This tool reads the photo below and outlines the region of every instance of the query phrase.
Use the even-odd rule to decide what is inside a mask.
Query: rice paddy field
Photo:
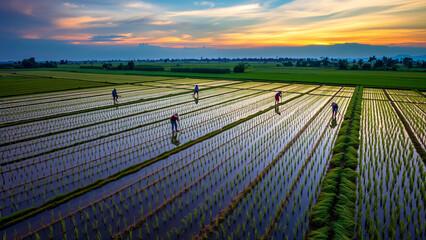
[[[1,136],[0,149],[0,237],[7,239],[426,239],[426,98],[420,91],[408,90],[270,82],[260,82],[159,77],[150,77],[143,80],[136,76],[106,76],[101,80],[97,74],[84,73],[53,73],[52,78],[95,83],[88,88],[2,97],[0,101]],[[176,112],[180,115],[179,132],[171,132],[170,116]],[[46,77],[43,71],[28,71],[21,76]],[[334,101],[340,106],[336,118],[332,118],[330,105]],[[119,95],[118,104],[114,104],[110,93],[115,87]],[[274,104],[276,91],[283,91],[279,104]],[[192,96],[195,83],[200,87],[199,97]]]

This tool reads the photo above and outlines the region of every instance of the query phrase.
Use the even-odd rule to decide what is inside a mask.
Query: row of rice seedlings
[[[183,234],[191,234],[191,232],[195,232],[199,230],[203,225],[201,224],[197,227],[192,227],[189,231],[187,226],[181,224],[172,230],[166,233],[165,237],[169,238],[173,238],[174,234],[177,234],[177,236],[187,236]],[[257,151],[259,152],[256,156],[257,159],[253,162],[253,159],[250,163],[249,172],[253,171],[253,164],[256,170],[251,174],[256,174],[250,177],[250,179],[258,174],[259,170],[263,169],[262,166],[255,167],[256,165],[260,165],[264,163],[265,160],[268,161],[268,159],[262,159],[262,156],[269,158],[270,154],[268,151]],[[213,208],[213,214],[211,210],[210,215],[205,218],[211,219],[213,215],[219,211],[224,206],[222,200],[219,204],[219,208],[216,201],[212,203],[214,204],[210,203],[211,208]],[[270,141],[276,137],[270,136],[265,136],[265,138],[260,139],[256,142]],[[264,144],[257,147],[255,142],[255,149],[263,149],[270,148],[269,144]],[[229,192],[227,197],[230,201],[234,194],[229,198]],[[276,152],[273,147],[269,151]],[[278,131],[272,130],[269,132],[275,133]],[[243,188],[248,182],[245,182],[247,183],[241,184]],[[152,237],[160,237],[158,234]],[[160,233],[162,236],[164,232],[160,231]],[[205,204],[209,205],[208,202],[200,204]],[[228,171],[225,167],[225,173]],[[217,189],[219,192],[219,185]],[[223,192],[223,185],[221,188]],[[287,124],[291,124],[289,121]],[[228,185],[226,189],[229,189]],[[236,194],[239,191],[235,191]],[[214,196],[217,193],[213,193]],[[220,195],[220,192],[217,194]],[[177,231],[175,230],[180,229]],[[251,166],[251,171],[250,169]],[[159,214],[161,213],[156,213]]]
[[[22,116],[28,113],[32,115],[36,112],[40,112],[39,116],[43,116],[43,111],[51,111],[57,109],[58,113],[61,113],[61,111],[73,109],[77,110],[81,110],[94,107],[93,106],[99,107],[106,105],[110,105],[112,101],[111,94],[111,87],[109,90],[97,95],[93,96],[78,96],[71,98],[67,99],[63,99],[45,100],[38,103],[36,101],[25,104],[21,104],[21,106],[11,106],[7,107],[2,105],[6,115],[6,113],[14,114],[18,114]],[[143,95],[144,97],[151,92],[158,91],[157,89],[150,87],[138,87],[141,89],[123,90],[120,87],[118,90],[121,94],[120,103],[123,103],[141,99]],[[63,108],[65,110],[60,110]]]
[[[187,101],[176,105],[164,106],[156,111],[155,105],[151,105],[145,104],[145,110],[149,112],[144,111],[118,118],[110,119],[107,121],[102,120],[96,124],[91,124],[86,128],[80,127],[71,131],[61,132],[58,134],[52,134],[48,135],[43,138],[38,138],[31,141],[20,142],[13,144],[1,147],[2,154],[5,159],[16,156],[23,157],[36,153],[40,153],[40,151],[47,151],[60,147],[65,147],[68,145],[81,141],[88,140],[108,134],[134,127],[154,121],[162,119],[169,118],[172,113],[170,112],[176,112],[183,113],[197,110],[197,109],[215,105],[225,101],[235,99],[240,96],[248,95],[254,91],[240,91],[239,94],[231,93],[223,95],[215,96],[203,105],[195,105],[191,99],[186,95]]]
[[[217,221],[222,222],[224,221],[223,217],[225,213],[228,216],[230,216],[232,211],[236,208],[236,204],[242,200],[240,199],[244,199],[244,195],[251,189],[250,187],[243,190],[242,195],[239,194],[237,200],[232,201],[235,203],[230,203],[227,207],[224,212],[218,215],[213,219],[211,224],[207,225],[197,236],[197,238],[204,238],[205,234],[211,234],[211,231],[216,231],[218,223],[217,225],[213,224]],[[258,168],[257,174],[261,174],[256,177],[254,181],[257,182],[261,179],[264,174],[265,168],[270,170],[273,162],[269,161],[266,163],[270,165],[263,165],[263,167],[262,168]],[[324,97],[320,97],[325,100],[327,101],[323,102],[325,101],[317,102],[315,103],[316,109],[317,109],[330,99],[331,98]],[[297,134],[291,134],[292,137],[288,138],[286,137],[282,139],[287,142],[290,141],[294,141],[293,137],[298,137],[301,133]],[[304,109],[305,110],[309,113],[309,118],[307,115],[305,118],[305,122],[309,119],[314,115],[315,111]],[[299,123],[295,125],[294,126],[302,127],[305,124]],[[255,183],[251,183],[250,186],[254,186]],[[275,163],[278,160],[274,160]],[[277,152],[281,150],[281,149],[277,151],[275,152]],[[247,231],[250,232],[252,231]]]
[[[404,133],[403,127],[389,102],[375,101],[365,101],[363,108],[362,144],[360,163],[360,179],[358,183],[357,222],[357,238],[361,239],[372,238],[401,238],[406,237],[414,239],[421,239],[425,237],[425,217],[424,200],[426,196],[425,189],[426,169],[420,158],[415,151],[410,140]]]
[[[48,94],[40,94],[26,95],[27,99],[15,100],[11,100],[5,99],[1,101],[0,100],[2,108],[11,108],[49,103],[55,102],[66,101],[72,100],[80,98],[82,99],[103,96],[108,96],[111,100],[111,94],[112,88],[116,88],[121,93],[133,93],[131,92],[152,88],[150,87],[145,87],[130,85],[123,85],[119,86],[114,86],[102,87],[94,88],[97,90],[86,90],[82,89],[77,91],[74,90],[72,93],[68,93],[65,91],[58,94],[57,92]]]
[[[331,129],[326,129],[330,126],[322,126],[323,135],[322,139],[318,139],[314,147],[305,161],[304,168],[300,170],[297,176],[298,181],[293,183],[286,195],[282,197],[278,206],[276,206],[273,216],[266,232],[261,239],[305,239],[309,230],[308,221],[308,216],[313,205],[316,201],[316,197],[320,187],[321,180],[327,168],[328,159],[330,158],[332,146],[337,135],[338,127]],[[349,103],[349,99],[337,99],[340,104],[341,111],[345,112],[346,108]],[[338,121],[339,126],[343,120],[341,117]],[[353,94],[353,89],[348,93]]]
[[[237,94],[228,94],[216,97],[202,105],[197,105],[192,102],[186,104],[175,106],[171,106],[167,108],[142,114],[140,114],[115,121],[109,121],[105,123],[78,129],[59,134],[51,135],[41,139],[37,139],[33,140],[6,146],[0,148],[2,154],[5,159],[14,158],[16,157],[25,159],[45,153],[48,153],[56,149],[74,145],[80,142],[107,136],[112,135],[116,132],[122,132],[127,130],[125,129],[133,128],[153,122],[167,119],[175,112],[182,114],[195,111],[219,104],[224,101],[229,101],[233,99],[240,102],[239,98],[250,97],[252,92],[248,92],[242,91]],[[48,155],[53,155],[54,153]]]
[[[413,103],[424,112],[426,112],[426,97],[421,94],[421,92],[409,90],[398,90],[399,93],[405,97],[408,101]]]
[[[394,95],[388,94],[390,95],[392,99],[397,100],[396,104],[404,115],[406,119],[410,124],[413,129],[419,138],[419,141],[424,145],[422,146],[426,147],[426,134],[424,130],[425,128],[426,130],[426,112],[425,112],[420,108],[416,105],[412,103],[407,103],[403,101],[408,99],[408,98],[401,95],[399,91],[393,90],[388,90],[389,93],[393,92],[396,94],[400,94],[398,95]]]
[[[255,119],[258,121],[260,121],[265,118],[264,117],[262,114],[261,116],[258,116],[260,117]],[[271,113],[272,116],[276,115],[274,114],[276,113]],[[225,141],[228,137],[229,139],[229,136],[224,139]],[[224,135],[226,136],[225,133]],[[239,124],[238,126],[240,126]]]
[[[255,143],[262,143],[263,141],[258,141],[256,142],[255,141],[253,148],[255,152],[249,153],[248,156],[251,156],[259,154],[267,156],[268,155],[267,153],[260,151],[266,146],[264,145],[268,146],[268,144],[262,144],[258,145]],[[262,131],[261,130],[258,126],[257,129],[257,130],[259,130],[252,135],[258,136],[256,135],[262,136],[262,134],[265,135],[265,131],[267,133],[271,133],[271,132],[275,133],[280,131],[268,131],[268,130],[270,127],[266,123],[262,123],[262,127],[263,127],[266,129]],[[254,174],[258,174],[263,168],[260,166],[256,169],[258,170],[254,172]],[[271,136],[267,136],[265,140],[263,140],[266,141],[269,139],[270,142],[272,140],[270,139],[275,139],[275,137]],[[260,162],[264,165],[268,163],[267,162],[262,161]],[[247,157],[245,157],[245,159],[250,159]],[[288,124],[290,123],[286,121],[287,125]],[[294,121],[292,121],[292,124],[294,124]],[[298,118],[301,116],[297,115]],[[126,231],[129,231],[127,228]],[[275,115],[271,116],[274,117],[274,116]],[[295,115],[290,115],[293,116]],[[282,124],[281,127],[282,129]]]
[[[221,118],[215,117],[208,114],[205,116],[201,115],[194,116],[196,121],[201,121],[202,126],[198,123],[192,121],[193,127],[184,128],[179,137],[183,139],[193,139],[197,137],[197,134],[203,134],[218,129],[224,125],[231,123],[235,119],[241,118],[258,110],[264,108],[265,103],[257,103],[255,104],[247,104],[243,110],[243,111],[230,107],[232,114],[228,115],[222,113],[224,112],[227,107],[223,107],[223,111],[219,111],[216,113],[221,113]],[[72,166],[53,173],[50,168],[49,174],[26,183],[31,185],[33,183],[41,181],[48,177],[49,184],[56,185],[55,179],[61,179],[62,183],[65,179],[69,179],[71,183],[75,184],[73,176],[70,176],[70,170],[78,174],[76,180],[81,181],[79,177],[84,171],[93,171],[87,175],[96,180],[96,174],[102,175],[104,171],[108,171],[108,176],[114,173],[113,169],[118,166],[122,166],[123,161],[118,162],[117,159],[110,159],[113,161],[103,161],[98,158],[83,163],[63,164],[61,166]],[[147,147],[141,151],[145,154],[150,152],[149,147],[155,144],[156,148],[151,149],[157,153],[161,153],[163,149],[159,150],[158,145],[163,146],[164,143],[168,143],[169,139],[169,126],[167,125],[164,132],[168,132],[161,138],[157,137],[156,141],[149,140]],[[21,189],[15,192],[15,188],[12,189],[15,195],[26,192],[28,188],[21,185],[15,185]],[[92,162],[95,164],[81,171],[81,168]],[[159,129],[156,128],[152,130],[157,134]],[[46,181],[44,181],[44,189],[47,189]],[[141,155],[138,155],[133,157],[140,159]],[[129,145],[121,143],[122,147]],[[59,184],[57,188],[61,188],[63,185]],[[68,192],[68,186],[66,182],[65,185]],[[133,159],[122,158],[122,160],[127,160]],[[155,155],[149,155],[150,159]],[[106,162],[109,166],[104,167]],[[56,173],[61,173],[65,175],[59,175]],[[55,176],[54,179],[50,177],[48,176]],[[47,172],[42,167],[42,171]],[[97,168],[101,165],[101,169]],[[27,172],[24,176],[28,176]],[[33,193],[35,189],[31,189]],[[45,190],[42,194],[46,194]],[[211,121],[206,121],[207,118]],[[126,153],[126,156],[131,154]],[[129,149],[133,150],[135,149],[131,148]],[[78,187],[78,183],[77,185],[74,187]],[[26,197],[28,201],[28,196],[26,196]],[[7,192],[10,188],[6,190]]]
[[[174,105],[185,102],[188,102],[188,95],[182,95],[169,97],[133,104],[122,106],[115,108],[112,112],[110,108],[100,110],[87,112],[58,118],[54,118],[42,121],[31,122],[23,124],[7,127],[4,128],[3,138],[5,143],[25,139],[31,137],[40,136],[64,130],[86,126],[92,124],[103,122],[107,120],[117,120],[130,115],[134,115],[148,110],[161,108]],[[223,88],[219,89],[215,88],[202,91],[204,98],[216,95],[223,94],[235,91],[235,89]]]
[[[4,123],[9,123],[17,121],[28,120],[41,117],[50,116],[62,113],[77,111],[98,107],[107,106],[112,104],[112,100],[111,97],[99,97],[90,100],[77,100],[71,101],[69,105],[65,103],[61,102],[48,103],[40,105],[33,105],[26,107],[11,108],[2,110],[2,114],[0,116],[0,120]],[[120,99],[121,103],[137,100],[144,98],[152,98],[160,96],[169,94],[173,94],[181,92],[185,92],[186,90],[171,89],[167,89],[160,92],[156,88],[150,89],[140,91],[131,95],[127,94],[123,96],[123,99]]]
[[[274,214],[285,199],[293,197],[292,203],[291,214],[298,214],[301,209],[301,199],[300,195],[292,194],[293,189],[292,186],[298,183],[297,177],[302,174],[307,166],[304,161],[315,144],[315,139],[319,137],[319,132],[328,127],[329,113],[329,109],[324,109],[322,114],[315,119],[308,128],[287,152],[284,154],[265,178],[258,182],[257,195],[249,194],[243,199],[233,211],[238,211],[250,209],[249,214],[236,217],[228,214],[226,222],[233,218],[237,225],[232,225],[223,229],[218,229],[223,239],[233,238],[240,239],[245,239],[250,237],[254,233],[256,239],[263,235],[272,222]],[[250,224],[249,217],[254,218],[258,218],[258,224]],[[240,228],[246,223],[246,231],[238,232],[233,230]],[[306,184],[307,178],[304,179]],[[304,187],[302,182],[302,188]]]

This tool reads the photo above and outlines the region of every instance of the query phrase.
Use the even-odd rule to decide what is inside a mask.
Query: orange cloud
[[[152,25],[165,25],[172,24],[175,22],[171,21],[156,21],[149,23]]]
[[[81,29],[85,28],[102,27],[111,26],[115,26],[117,25],[111,22],[104,22],[112,19],[109,17],[97,17],[83,16],[79,16],[81,17],[61,18],[54,21],[58,28],[65,29]]]

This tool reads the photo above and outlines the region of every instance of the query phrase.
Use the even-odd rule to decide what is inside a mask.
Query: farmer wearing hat
[[[331,103],[332,111],[332,118],[335,118],[337,114],[338,110],[338,106],[337,103],[333,102]]]
[[[179,118],[178,113],[176,113],[172,115],[170,119],[172,127],[172,131],[173,133],[175,129],[177,133],[178,132],[177,125],[178,120],[179,122]]]
[[[118,103],[118,96],[117,91],[114,87],[114,91],[113,89],[112,93],[114,104],[117,103]]]
[[[279,91],[275,96],[275,104],[278,104],[280,100],[281,97],[282,99],[282,91]]]
[[[196,93],[197,95],[197,99],[199,95],[199,88],[197,84],[194,89],[193,97],[194,95],[194,98]]]

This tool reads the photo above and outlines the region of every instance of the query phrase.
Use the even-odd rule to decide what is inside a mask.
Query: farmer
[[[179,121],[179,118],[178,113],[175,113],[175,115],[174,113],[170,119],[172,127],[172,131],[173,133],[175,128],[176,132],[178,132],[177,125],[177,121]]]
[[[115,88],[112,92],[112,93],[114,104],[117,103],[118,103],[118,95],[116,90]]]
[[[282,99],[282,91],[279,91],[275,96],[275,104],[278,104],[280,100],[281,97]]]
[[[193,95],[195,96],[196,93],[197,95],[197,99],[199,95],[199,89],[198,85],[196,85],[194,91]]]
[[[333,102],[331,103],[332,111],[332,117],[335,118],[337,114],[338,110],[338,106],[337,103]]]

